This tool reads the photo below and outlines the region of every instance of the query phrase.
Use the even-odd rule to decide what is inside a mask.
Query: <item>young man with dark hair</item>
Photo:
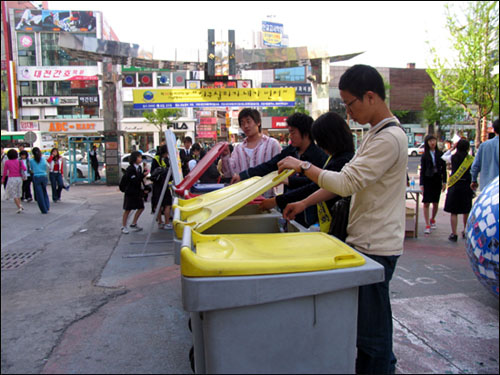
[[[478,175],[481,174],[480,182],[481,182],[480,190],[482,190],[499,175],[499,142],[500,126],[499,119],[496,119],[493,124],[494,131],[497,135],[495,137],[481,144],[478,150],[474,161],[471,168],[472,183],[470,184],[471,189],[475,191],[479,187],[478,182]]]
[[[189,161],[193,159],[192,151],[191,148],[193,144],[192,138],[188,136],[186,136],[183,140],[184,147],[185,148],[180,150],[179,155],[181,161],[182,169],[182,170],[184,177],[189,173]]]
[[[382,76],[372,67],[363,65],[355,65],[347,70],[339,81],[340,95],[351,118],[361,124],[369,123],[371,126],[355,156],[340,172],[325,171],[308,163],[289,157],[279,162],[279,170],[292,169],[302,173],[323,188],[311,196],[315,204],[330,199],[336,195],[352,197],[346,243],[381,264],[385,271],[385,282],[359,287],[356,373],[379,374],[390,374],[395,372],[396,359],[393,352],[392,325],[392,314],[390,302],[389,285],[399,257],[403,252],[403,246],[405,230],[405,206],[407,155],[407,139],[406,135],[384,101],[385,93]],[[284,214],[285,219],[292,216],[297,212],[291,212],[286,208]]]
[[[264,176],[278,169],[278,162],[289,156],[296,157],[303,161],[307,161],[318,167],[323,167],[328,156],[314,143],[311,132],[313,120],[310,116],[300,113],[296,113],[287,118],[287,122],[291,144],[278,154],[268,161],[256,166],[243,171],[233,177],[232,183],[233,183],[256,176]],[[288,191],[303,187],[311,182],[308,178],[297,174],[293,176],[289,177],[286,189]],[[314,224],[317,220],[317,213],[314,206],[305,215],[297,217],[296,220],[303,225],[308,226]],[[261,209],[269,209],[276,206],[277,203],[275,198],[270,198],[261,205]]]

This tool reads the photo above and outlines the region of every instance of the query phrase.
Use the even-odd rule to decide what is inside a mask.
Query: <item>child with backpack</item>
[[[131,153],[129,160],[130,164],[122,178],[119,185],[120,191],[124,192],[123,214],[121,232],[125,234],[129,234],[129,230],[127,227],[128,218],[132,210],[137,210],[134,216],[133,221],[130,227],[133,231],[137,232],[143,229],[137,225],[137,221],[144,210],[144,195],[143,191],[144,185],[143,181],[148,172],[147,170],[143,170],[141,166],[142,162],[142,155],[138,150]]]

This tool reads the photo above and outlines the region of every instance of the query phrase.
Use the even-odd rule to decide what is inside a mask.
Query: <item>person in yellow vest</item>
[[[457,232],[458,220],[458,215],[462,213],[463,217],[464,231],[462,231],[462,238],[465,238],[465,228],[467,221],[468,215],[472,208],[473,192],[470,186],[472,181],[471,172],[471,168],[474,158],[468,154],[470,146],[468,140],[462,139],[456,144],[456,153],[452,156],[451,161],[452,172],[448,182],[448,190],[445,203],[444,211],[451,214],[451,228],[452,232],[448,239],[453,242],[456,242],[458,238]]]
[[[156,155],[153,159],[151,167],[151,179],[153,182],[153,191],[151,205],[152,203],[152,212],[155,213],[155,209],[158,208],[157,215],[158,228],[168,230],[172,229],[172,225],[170,223],[170,214],[172,203],[172,196],[169,188],[167,186],[161,204],[159,204],[169,165],[168,160],[168,151],[166,145],[160,146]],[[164,222],[162,217],[162,216],[164,216]]]

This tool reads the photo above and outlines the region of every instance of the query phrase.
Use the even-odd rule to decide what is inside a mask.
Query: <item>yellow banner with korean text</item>
[[[295,106],[295,88],[262,88],[250,89],[228,88],[218,88],[216,89],[134,89],[133,96],[134,109],[171,108],[206,107],[226,107],[230,106],[235,107],[253,106],[268,107],[291,107]]]

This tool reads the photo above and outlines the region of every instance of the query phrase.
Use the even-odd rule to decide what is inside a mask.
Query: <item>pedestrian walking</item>
[[[451,214],[450,221],[452,234],[447,238],[454,243],[458,240],[457,230],[458,224],[458,215],[463,214],[463,219],[464,231],[462,231],[462,238],[465,238],[465,229],[467,222],[468,216],[472,208],[472,202],[474,193],[471,187],[471,166],[474,160],[469,154],[470,145],[467,140],[463,139],[456,144],[456,152],[451,158],[451,162],[452,170],[451,175],[448,181],[448,190],[445,203],[444,211]]]
[[[60,202],[61,198],[61,193],[64,187],[63,175],[64,171],[64,159],[60,156],[57,148],[53,148],[51,151],[51,154],[47,161],[49,164],[49,176],[51,185],[52,193],[52,199],[54,203]]]
[[[7,156],[4,151],[4,147],[2,145],[1,150],[1,175],[3,183],[4,189],[6,188],[7,178],[4,179],[4,167],[5,163],[8,159]]]
[[[471,189],[475,191],[479,187],[478,182],[478,177],[480,174],[480,190],[483,190],[487,186],[499,175],[499,142],[500,126],[499,119],[496,119],[493,124],[493,128],[496,135],[495,137],[481,144],[479,148],[471,168],[471,177],[472,181],[471,185]]]
[[[99,164],[97,156],[97,146],[95,145],[94,144],[91,151],[89,151],[89,159],[91,163],[92,168],[94,172],[94,180],[97,181],[101,179],[100,175],[98,170]]]
[[[380,74],[372,67],[364,65],[355,65],[347,70],[341,77],[339,83],[340,95],[350,118],[361,124],[370,124],[371,128],[364,137],[361,145],[353,159],[339,172],[323,170],[308,163],[289,157],[279,162],[279,170],[292,169],[302,173],[323,189],[316,192],[317,203],[330,199],[338,195],[343,197],[352,196],[349,214],[346,243],[382,265],[385,270],[385,282],[359,287],[358,294],[358,317],[356,373],[371,374],[391,374],[395,373],[396,358],[393,352],[393,330],[389,286],[398,258],[402,254],[405,231],[405,214],[406,170],[408,163],[408,143],[407,138],[397,119],[390,111],[385,101],[385,91],[384,82]]]
[[[441,193],[446,190],[446,183],[447,179],[446,164],[442,158],[443,154],[437,147],[437,139],[432,135],[427,135],[424,141],[424,153],[421,158],[420,181],[420,188],[423,194],[423,212],[426,225],[424,233],[429,234],[438,227],[435,220],[438,212]],[[432,203],[432,216],[429,215],[430,207]]]
[[[29,159],[29,155],[27,151],[24,150],[19,153],[20,158],[24,165],[26,169],[26,173],[25,177],[26,177],[23,181],[22,190],[22,194],[21,201],[31,202],[33,200],[31,191],[32,175],[30,171]]]
[[[136,210],[132,223],[130,227],[132,230],[137,232],[143,229],[137,225],[137,221],[144,210],[144,201],[143,188],[144,184],[143,180],[148,172],[143,170],[141,165],[142,163],[142,154],[138,151],[133,151],[128,159],[130,164],[123,177],[126,181],[126,185],[124,193],[124,200],[123,207],[124,211],[122,219],[122,223],[121,232],[125,234],[129,234],[129,230],[127,227],[128,219],[131,211]]]
[[[31,158],[29,162],[31,170],[33,174],[33,178],[34,194],[40,210],[42,214],[47,214],[50,209],[50,203],[47,191],[48,179],[47,174],[48,164],[38,147],[34,147],[32,150],[33,158]]]
[[[26,168],[22,161],[18,159],[18,152],[14,149],[10,149],[7,154],[8,160],[5,162],[3,179],[8,177],[8,181],[6,187],[6,194],[7,198],[12,198],[17,206],[17,214],[21,213],[24,209],[21,203],[22,190],[23,178],[23,174],[26,170]]]
[[[170,215],[172,203],[172,196],[169,188],[167,187],[162,201],[160,205],[159,204],[162,190],[164,186],[169,167],[168,150],[166,146],[162,145],[153,159],[151,167],[151,180],[153,181],[153,185],[151,205],[153,215],[155,212],[155,208],[158,208],[157,216],[156,220],[158,224],[158,229],[172,229],[172,225],[170,223]]]

